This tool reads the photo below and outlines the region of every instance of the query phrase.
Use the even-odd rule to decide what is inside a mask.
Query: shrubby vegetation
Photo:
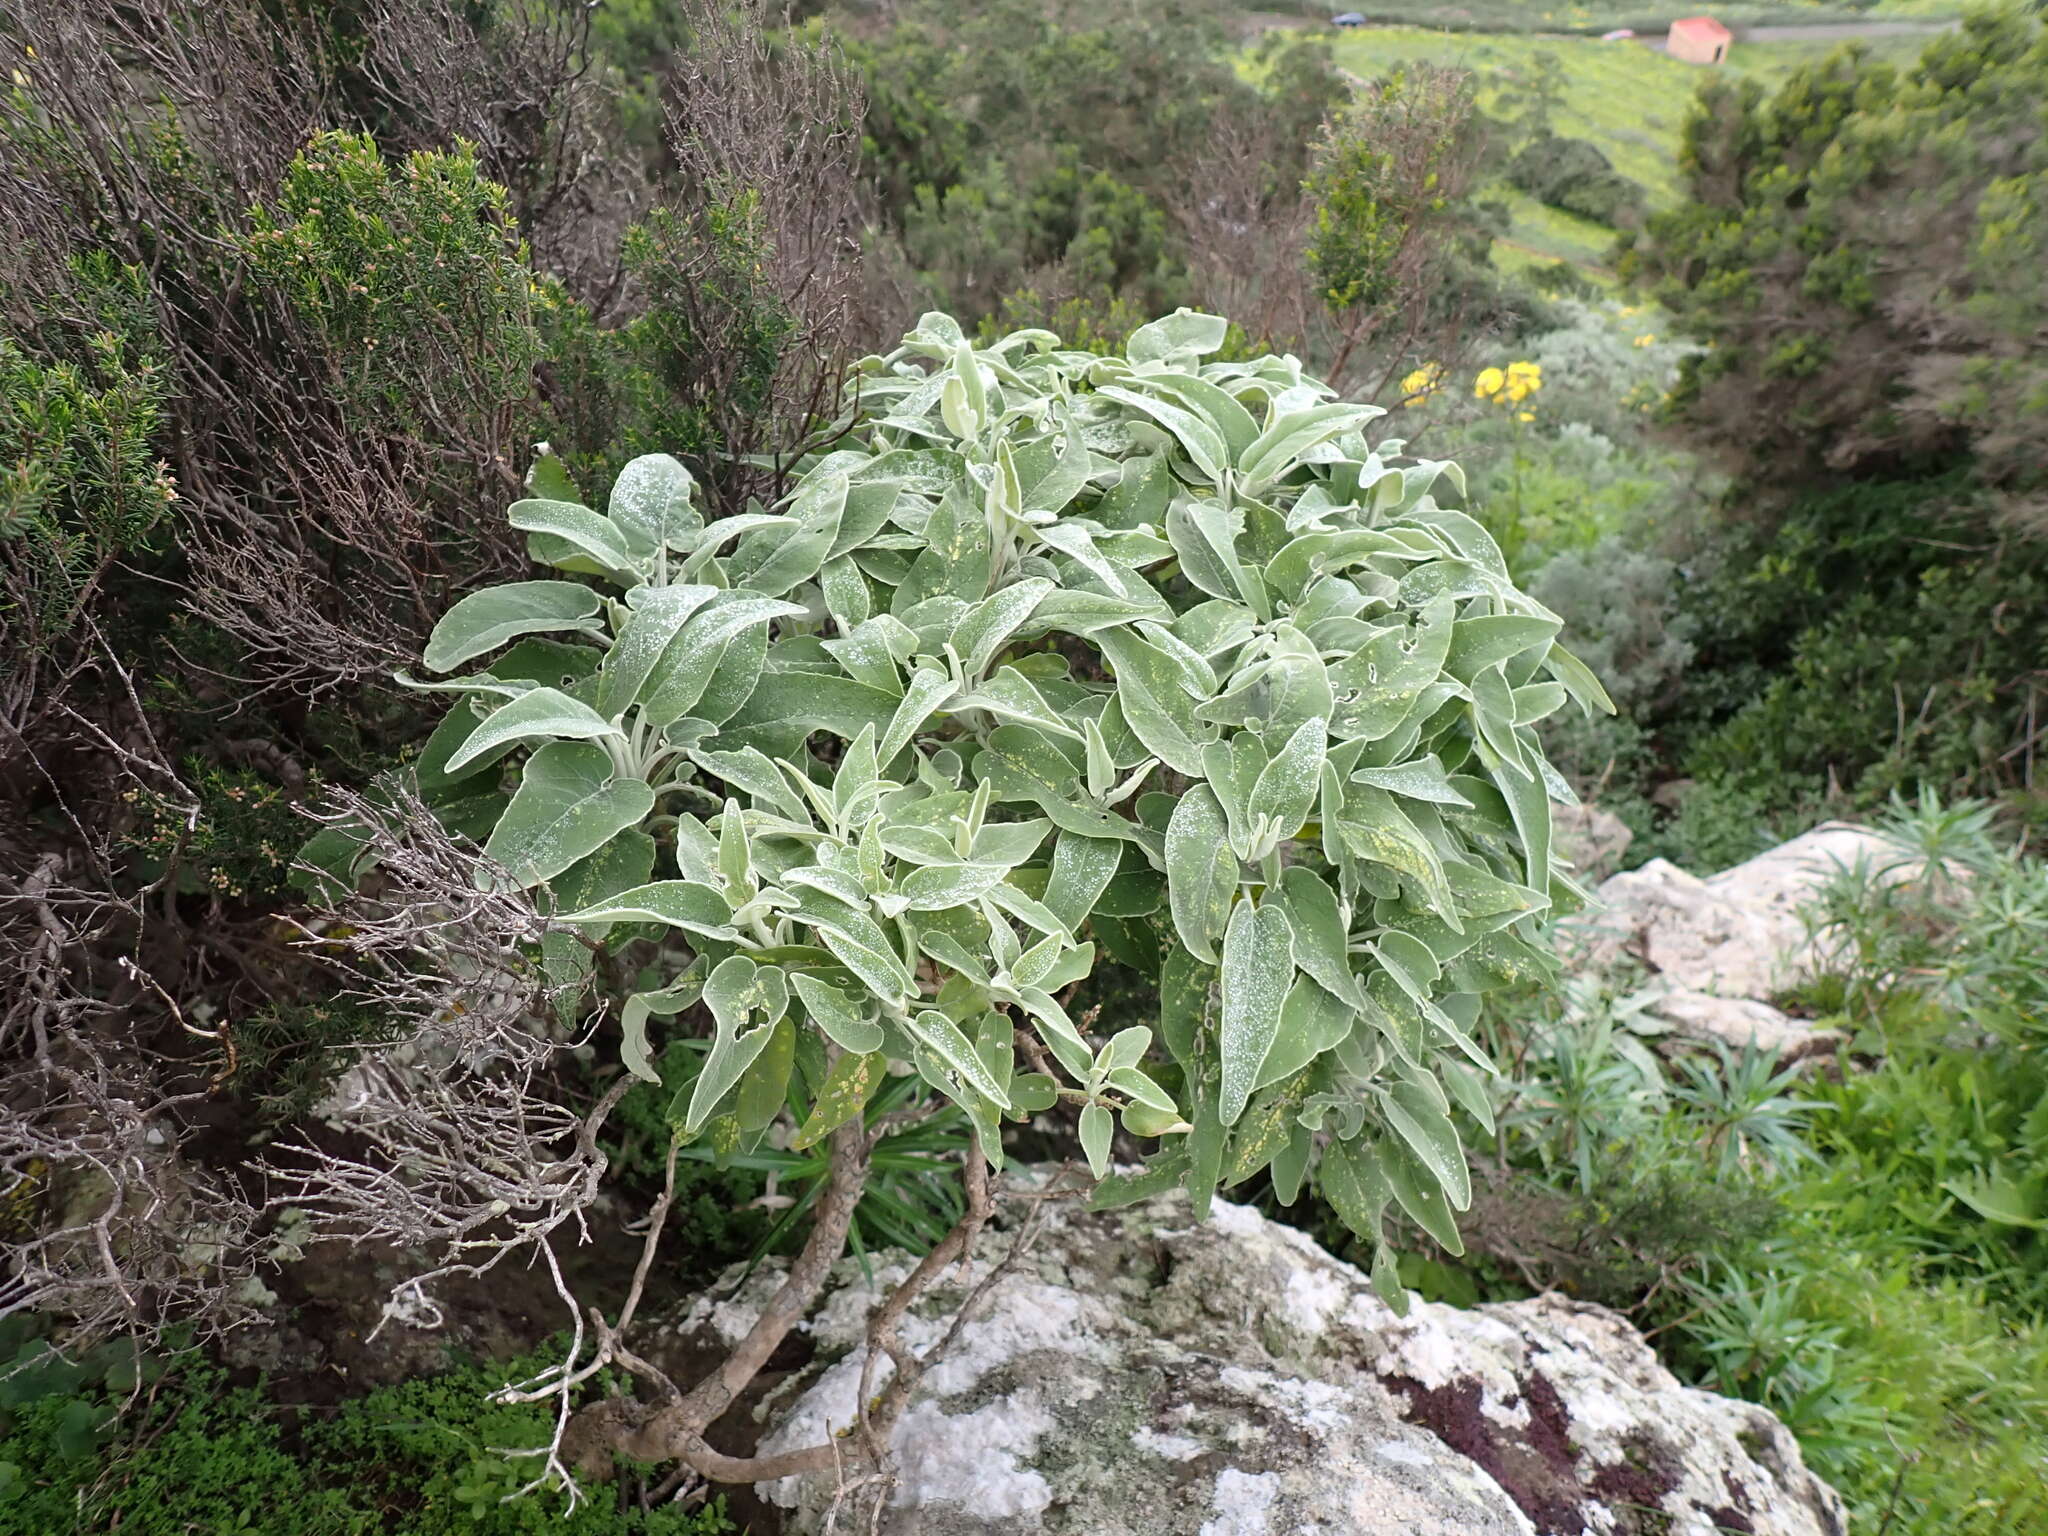
[[[1463,1301],[1547,1282],[1633,1309],[1679,1368],[1780,1411],[1870,1524],[1921,1533],[2041,1528],[2039,865],[2004,851],[2038,824],[2046,589],[2038,503],[2041,25],[2005,10],[1935,40],[1708,77],[1673,166],[1676,66],[1621,45],[1389,32],[1241,40],[1221,6],[822,8],[785,26],[744,8],[382,1],[329,14],[239,0],[15,7],[0,114],[0,1036],[11,1066],[0,1131],[11,1318],[40,1307],[90,1371],[17,1396],[0,1447],[0,1520],[238,1520],[253,1468],[291,1529],[524,1529],[560,1502],[494,1502],[531,1479],[628,1465],[572,1518],[587,1530],[718,1530],[718,1516],[638,1509],[639,1457],[743,1476],[696,1440],[718,1386],[666,1420],[600,1402],[621,1335],[427,1384],[309,1414],[223,1392],[200,1354],[151,1379],[91,1345],[176,1316],[209,1331],[262,1307],[271,1190],[408,1246],[453,1237],[451,1268],[502,1258],[510,1224],[461,1236],[497,1200],[546,1243],[609,1187],[694,1285],[729,1261],[900,1246],[944,1263],[994,1200],[984,1169],[1006,1155],[1137,1164],[1106,1189],[1272,1190],[1376,1272]],[[1846,879],[1831,897],[1841,963],[1798,1003],[1856,1032],[1839,1081],[1751,1056],[1668,1058],[1627,996],[1549,987],[1535,915],[1574,898],[1546,852],[1546,800],[1576,790],[1621,813],[1651,853],[1709,871],[1827,815],[1972,794],[1988,806],[1904,818],[1971,876],[1900,892]],[[577,1410],[555,1466],[479,1457],[485,1440],[546,1441],[549,1403]],[[620,1332],[661,1303],[621,1272],[589,1293]],[[335,1083],[389,1111],[337,1150]],[[1594,675],[1620,713],[1555,708]],[[395,1481],[347,1489],[373,1444]],[[487,1179],[450,1127],[491,1142]]]
[[[1664,1056],[1657,1024],[1628,993],[1572,982],[1555,1004],[1534,993],[1487,1014],[1498,1059],[1515,1064],[1494,1091],[1504,1136],[1465,1226],[1470,1255],[1406,1258],[1402,1276],[1428,1293],[1466,1302],[1550,1285],[1629,1309],[1693,1380],[1771,1406],[1850,1502],[1858,1527],[1978,1533],[2048,1529],[2048,1486],[2039,1461],[2048,1343],[2041,1330],[2043,979],[2037,951],[2048,919],[2048,866],[2003,844],[1984,805],[1926,803],[1885,817],[1901,859],[1935,857],[1950,874],[1898,884],[1869,867],[1844,870],[1807,913],[1831,960],[1793,1002],[1852,1037],[1839,1077],[1784,1066],[1755,1052]]]
[[[136,1357],[131,1350],[71,1371],[34,1352],[41,1341],[8,1339],[36,1363],[12,1376],[0,1413],[0,1530],[42,1535],[116,1529],[146,1536],[288,1532],[341,1536],[521,1536],[551,1531],[580,1536],[720,1536],[736,1530],[717,1499],[697,1509],[645,1502],[654,1480],[643,1477],[612,1507],[589,1505],[568,1515],[535,1501],[508,1499],[530,1475],[528,1464],[502,1453],[506,1447],[540,1444],[548,1437],[548,1413],[533,1405],[494,1406],[487,1397],[506,1363],[465,1368],[368,1393],[336,1405],[280,1404],[259,1388],[230,1386],[223,1372],[187,1354]],[[141,1402],[123,1401],[140,1386],[147,1394]]]

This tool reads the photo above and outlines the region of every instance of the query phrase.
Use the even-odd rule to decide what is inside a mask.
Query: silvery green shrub
[[[1463,475],[1367,435],[1379,410],[1337,401],[1290,356],[1218,362],[1226,322],[1184,310],[1136,331],[1122,357],[1064,351],[1051,333],[1025,330],[982,348],[937,313],[854,375],[849,432],[806,464],[778,507],[705,523],[683,465],[658,454],[628,464],[602,512],[580,504],[548,464],[509,518],[561,577],[499,586],[462,598],[433,630],[424,666],[463,696],[426,749],[423,779],[484,784],[465,812],[494,868],[546,893],[563,922],[594,941],[659,932],[682,965],[624,999],[614,1047],[630,1072],[659,1081],[649,1027],[702,1002],[713,1031],[700,1071],[673,1086],[676,1133],[738,1151],[790,1113],[798,1146],[855,1117],[885,1073],[913,1071],[968,1114],[988,1162],[1001,1163],[1003,1125],[1068,1102],[1104,1205],[1184,1184],[1196,1202],[1265,1168],[1288,1202],[1308,1178],[1376,1252],[1375,1276],[1392,1290],[1381,1220],[1393,1205],[1450,1248],[1471,1188],[1450,1107],[1490,1124],[1489,1059],[1472,1036],[1480,992],[1543,967],[1537,924],[1567,884],[1552,859],[1550,805],[1570,792],[1543,756],[1534,726],[1564,704],[1610,708],[1593,674],[1557,644],[1559,619],[1515,588],[1492,540],[1455,502]],[[1091,1039],[1071,1006],[1104,951],[1157,977],[1160,1017]],[[1109,1173],[1116,1122],[1149,1151],[1142,1167]]]

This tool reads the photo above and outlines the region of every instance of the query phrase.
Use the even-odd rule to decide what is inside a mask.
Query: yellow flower
[[[1443,374],[1442,365],[1435,363],[1429,363],[1415,370],[1401,380],[1400,387],[1404,398],[1401,403],[1407,407],[1416,407],[1425,404],[1428,398],[1441,386]]]
[[[1517,419],[1522,422],[1530,422],[1536,419],[1534,413],[1529,411],[1522,411],[1517,414]]]
[[[1639,348],[1646,348],[1655,344],[1656,336],[1652,333],[1640,335],[1634,338],[1633,345]]]
[[[1492,399],[1498,396],[1505,384],[1505,376],[1499,367],[1488,367],[1479,374],[1474,384],[1474,395],[1479,398]]]

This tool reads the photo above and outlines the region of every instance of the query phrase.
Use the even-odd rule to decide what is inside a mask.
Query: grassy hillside
[[[1643,187],[1650,207],[1667,206],[1679,196],[1677,154],[1683,119],[1706,70],[1674,59],[1644,44],[1555,34],[1510,35],[1444,31],[1408,25],[1342,31],[1332,41],[1338,65],[1360,79],[1369,79],[1404,64],[1423,60],[1468,68],[1479,78],[1481,106],[1494,109],[1505,92],[1533,77],[1543,54],[1556,59],[1562,75],[1563,99],[1553,121],[1554,132],[1597,143],[1620,173]],[[1546,206],[1503,184],[1488,191],[1509,207],[1512,225],[1498,255],[1504,265],[1563,259],[1599,274],[1615,231]],[[1801,65],[1823,56],[1838,44],[1828,41],[1738,42],[1724,70],[1773,85]],[[1924,43],[1924,36],[1876,38],[1865,45],[1886,56],[1910,59]]]

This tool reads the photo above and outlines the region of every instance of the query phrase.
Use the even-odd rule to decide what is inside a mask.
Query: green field
[[[1642,185],[1651,208],[1670,206],[1682,195],[1677,164],[1681,129],[1695,91],[1709,72],[1632,41],[1605,42],[1573,35],[1452,32],[1394,25],[1339,33],[1332,44],[1338,65],[1362,81],[1420,60],[1469,69],[1478,77],[1481,106],[1491,109],[1504,89],[1529,78],[1540,54],[1551,54],[1562,68],[1564,98],[1552,124],[1556,133],[1597,143],[1621,174]],[[1505,266],[1561,258],[1599,274],[1615,233],[1604,226],[1554,210],[1503,184],[1486,190],[1510,209],[1511,227],[1498,255]],[[1751,76],[1772,87],[1799,66],[1823,57],[1838,44],[1823,41],[1736,43],[1723,73]],[[1865,45],[1884,56],[1907,59],[1923,46],[1925,37],[1880,38]]]

